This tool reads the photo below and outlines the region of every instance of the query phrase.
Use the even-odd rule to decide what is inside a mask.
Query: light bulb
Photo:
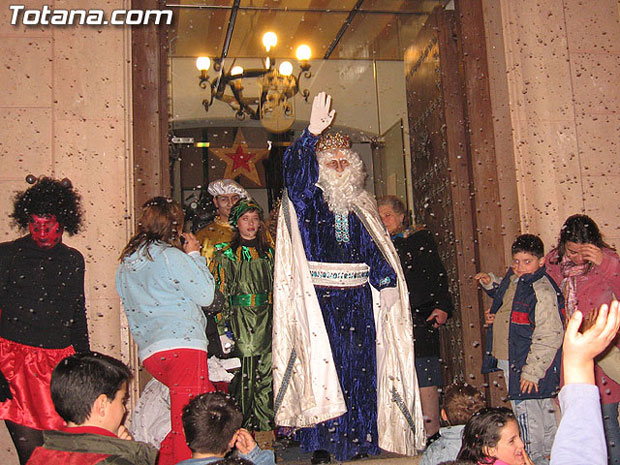
[[[293,65],[288,61],[284,61],[280,64],[279,69],[279,73],[284,76],[290,76],[292,73],[293,69]]]
[[[311,57],[311,49],[308,45],[304,44],[299,46],[296,50],[296,58],[300,61],[308,61]]]
[[[232,68],[230,72],[230,75],[235,76],[243,74],[244,70],[242,66],[237,65]]]
[[[277,43],[277,35],[273,32],[269,31],[271,32],[264,33],[262,41],[268,53],[269,52],[271,48],[275,46]]]
[[[196,66],[198,70],[203,71],[207,71],[210,67],[210,61],[211,61],[209,57],[198,57],[196,61]]]

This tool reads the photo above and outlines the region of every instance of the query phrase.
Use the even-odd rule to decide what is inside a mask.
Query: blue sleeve
[[[315,136],[305,129],[301,136],[286,150],[283,159],[283,172],[284,184],[288,191],[290,198],[297,209],[307,199],[312,197],[317,188],[316,185],[319,170],[315,148],[319,138]]]
[[[365,263],[369,265],[370,271],[369,281],[372,286],[379,290],[390,287],[395,287],[397,283],[397,278],[396,273],[372,239],[368,232],[362,227],[361,241],[362,239],[361,249]]]
[[[275,465],[275,457],[273,451],[269,450],[261,450],[257,444],[254,449],[247,454],[239,454],[240,457],[248,460],[254,463],[254,465]]]
[[[599,390],[596,385],[584,384],[566,384],[559,393],[562,418],[555,437],[551,452],[550,465],[607,465],[607,451],[601,411]]]
[[[206,258],[202,256],[197,252],[190,254],[171,248],[165,251],[169,274],[175,279],[175,283],[191,301],[200,306],[207,306],[211,304],[214,296],[215,286],[213,277],[206,264]]]

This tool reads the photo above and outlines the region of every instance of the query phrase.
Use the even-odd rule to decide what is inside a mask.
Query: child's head
[[[51,379],[51,398],[58,413],[69,425],[77,425],[90,424],[97,425],[116,433],[125,415],[125,408],[124,403],[127,390],[127,383],[131,376],[129,368],[122,362],[111,357],[95,352],[85,352],[71,355],[62,360],[53,371]]]
[[[464,428],[462,439],[462,445],[457,459],[469,460],[479,463],[492,463],[496,458],[510,465],[525,465],[524,443],[521,439],[518,424],[512,411],[506,408],[484,408],[472,416]]]
[[[240,199],[232,208],[229,215],[229,223],[235,232],[231,244],[231,249],[236,250],[243,241],[252,241],[256,240],[256,247],[261,256],[265,255],[270,248],[270,242],[267,234],[267,230],[263,218],[263,210],[261,206],[251,198],[246,199]]]
[[[544,265],[544,246],[542,240],[537,236],[530,234],[524,234],[517,237],[512,246],[512,268],[515,274],[519,277],[526,274],[530,274],[535,272]]]
[[[464,425],[476,412],[485,407],[485,401],[483,393],[474,387],[464,383],[454,383],[446,388],[444,396],[442,412],[442,418],[451,426],[460,425]]]
[[[243,416],[234,400],[226,394],[219,392],[208,392],[200,395],[191,400],[183,410],[182,419],[185,434],[188,447],[195,453],[221,455],[227,453],[232,447],[234,435],[241,427],[243,420]]]
[[[560,260],[565,256],[576,265],[581,265],[587,262],[586,258],[582,254],[582,248],[584,244],[592,244],[599,248],[611,248],[604,240],[596,222],[586,215],[579,214],[568,217],[561,229],[558,247],[558,260]]]

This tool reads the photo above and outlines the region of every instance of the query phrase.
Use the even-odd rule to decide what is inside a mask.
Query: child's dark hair
[[[461,382],[457,382],[450,385],[446,388],[443,401],[443,406],[450,426],[463,425],[478,411],[486,406],[484,394],[473,386]]]
[[[598,226],[589,216],[582,214],[576,214],[567,218],[561,229],[557,250],[557,262],[552,262],[555,264],[560,263],[566,251],[566,242],[572,242],[582,244],[592,244],[600,248],[614,249],[604,241]]]
[[[182,417],[183,426],[188,447],[194,452],[200,453],[225,454],[228,450],[229,444],[237,430],[242,427],[243,415],[234,400],[226,394],[216,391],[199,395],[193,399],[184,407]]]
[[[77,234],[82,225],[82,216],[81,197],[73,188],[71,183],[67,178],[61,181],[48,177],[41,177],[35,184],[26,190],[16,194],[14,198],[14,209],[11,217],[16,225],[22,230],[27,231],[32,215],[45,216],[55,216],[59,224],[71,235]]]
[[[502,407],[500,408],[485,408],[474,414],[466,424],[462,436],[462,446],[456,459],[463,460],[470,460],[476,463],[493,463],[494,459],[486,455],[483,449],[488,448],[496,447],[501,437],[501,431],[509,421],[517,421],[513,413],[510,409]]]
[[[540,258],[544,257],[544,245],[542,241],[538,236],[530,234],[524,234],[517,237],[512,245],[511,251],[513,255],[520,252],[525,252]]]
[[[74,354],[65,358],[57,365],[52,374],[51,381],[51,397],[58,414],[67,422],[72,422],[79,425],[83,424],[90,416],[93,404],[100,395],[104,394],[108,399],[113,400],[123,384],[131,378],[131,370],[122,362],[109,356],[95,352],[84,352]]]

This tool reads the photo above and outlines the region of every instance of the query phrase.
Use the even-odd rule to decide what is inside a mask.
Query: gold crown
[[[332,149],[347,149],[351,147],[351,143],[350,138],[346,135],[340,132],[331,133],[321,136],[317,144],[316,152],[320,152]]]

